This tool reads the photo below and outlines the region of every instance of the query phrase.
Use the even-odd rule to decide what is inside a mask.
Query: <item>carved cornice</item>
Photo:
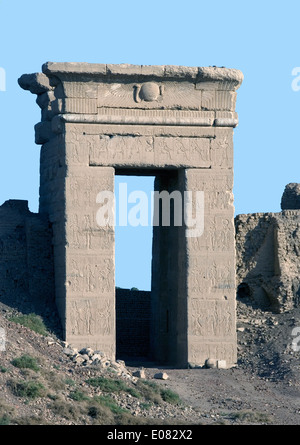
[[[168,80],[173,79],[189,79],[197,82],[231,82],[234,90],[239,88],[243,80],[243,74],[240,70],[221,67],[191,67],[168,65],[156,66],[158,65],[146,65],[114,64],[71,63],[47,62],[42,67],[43,73],[50,77],[55,76],[60,79],[66,76],[74,75],[77,77],[83,76],[96,77],[131,77],[152,78]]]
[[[164,126],[218,127],[237,127],[238,117],[235,111],[237,90],[242,83],[243,75],[240,70],[214,67],[152,66],[122,64],[118,65],[79,63],[56,63],[48,62],[42,66],[42,73],[25,74],[18,79],[20,87],[37,95],[37,103],[42,110],[41,122],[36,125],[36,143],[40,144],[50,139],[53,135],[64,131],[64,123],[71,123]]]

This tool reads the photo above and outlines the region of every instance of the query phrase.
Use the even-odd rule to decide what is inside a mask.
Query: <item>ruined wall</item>
[[[237,275],[238,295],[249,297],[260,306],[268,307],[277,312],[286,311],[300,304],[300,211],[297,206],[300,188],[295,184],[287,184],[282,199],[283,212],[273,213],[260,213],[245,215],[239,215],[235,218]],[[288,207],[295,207],[295,209],[288,209]]]
[[[43,215],[30,212],[28,208],[28,202],[20,200],[8,200],[0,208],[0,301],[15,307],[20,310],[25,308],[39,313],[51,308],[51,304],[54,300],[54,288],[53,284],[54,276],[51,238],[52,232],[47,218]]]
[[[290,209],[299,210],[300,208],[300,184],[296,183],[291,183],[287,184],[283,193],[281,201],[281,208],[282,210],[286,210]]]

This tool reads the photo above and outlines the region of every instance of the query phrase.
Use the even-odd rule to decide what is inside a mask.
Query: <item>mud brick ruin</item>
[[[299,305],[300,299],[300,184],[291,183],[286,186],[281,201],[281,212],[275,213],[259,213],[244,215],[238,215],[235,220],[236,230],[236,250],[238,295],[252,299],[259,307],[270,308],[275,312],[282,312],[287,311]]]
[[[53,259],[55,300],[63,328],[65,340],[75,347],[89,346],[102,351],[112,359],[118,354],[116,342],[122,340],[122,348],[126,350],[127,325],[124,310],[131,304],[142,311],[149,308],[139,321],[138,309],[128,317],[139,325],[149,326],[149,356],[154,360],[176,366],[201,365],[209,358],[221,360],[229,367],[235,364],[237,359],[236,328],[236,276],[233,190],[233,132],[239,120],[235,111],[237,92],[244,78],[239,70],[212,67],[196,68],[173,66],[147,66],[74,63],[46,63],[42,68],[42,73],[26,74],[20,77],[19,85],[37,96],[37,103],[41,109],[41,122],[35,126],[35,142],[41,145],[39,214],[31,216],[36,225],[42,219],[52,234],[45,249],[53,248]],[[96,198],[101,191],[114,191],[114,176],[129,175],[155,175],[155,191],[204,192],[204,231],[197,236],[186,236],[190,229],[187,225],[153,226],[152,293],[145,293],[137,305],[138,296],[129,295],[127,300],[121,292],[116,306],[114,224],[99,227],[96,218],[100,205]],[[33,233],[28,228],[30,217],[22,226],[27,234],[28,240]],[[13,203],[9,201],[0,208],[2,212]],[[41,284],[45,281],[44,271],[41,271]],[[33,286],[42,289],[37,279]],[[40,264],[45,260],[42,254]]]

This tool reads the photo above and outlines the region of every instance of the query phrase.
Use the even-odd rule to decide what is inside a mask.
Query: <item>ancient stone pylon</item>
[[[233,188],[233,128],[239,123],[235,109],[237,91],[244,77],[239,70],[211,67],[113,65],[78,63],[45,63],[41,73],[23,75],[19,80],[19,85],[37,95],[37,102],[42,110],[42,120],[35,126],[37,144],[42,144],[40,167],[40,212],[48,214],[53,227],[56,302],[65,332],[65,339],[75,347],[88,346],[102,350],[111,358],[115,358],[115,333],[114,228],[112,223],[101,228],[95,219],[100,205],[96,200],[100,191],[114,191],[114,174],[127,173],[143,175],[150,172],[156,176],[155,191],[202,192],[204,229],[193,235],[185,220],[181,227],[174,224],[170,227],[155,226],[153,232],[152,302],[151,342],[153,359],[181,366],[191,364],[202,365],[207,358],[225,359],[228,367],[236,363],[235,288],[235,262]],[[193,201],[193,216],[197,210]]]

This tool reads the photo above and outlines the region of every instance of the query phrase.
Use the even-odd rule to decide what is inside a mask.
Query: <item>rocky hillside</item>
[[[125,424],[163,423],[167,419],[187,419],[186,413],[189,409],[182,404],[177,394],[167,388],[156,383],[158,378],[164,378],[166,375],[157,375],[145,380],[142,370],[137,370],[138,377],[134,376],[134,370],[127,369],[124,361],[110,361],[102,353],[88,348],[78,351],[45,330],[42,319],[34,314],[26,315],[12,311],[2,304],[0,316],[0,325],[5,335],[5,349],[0,354],[0,385],[1,389],[0,404],[0,424]]]

